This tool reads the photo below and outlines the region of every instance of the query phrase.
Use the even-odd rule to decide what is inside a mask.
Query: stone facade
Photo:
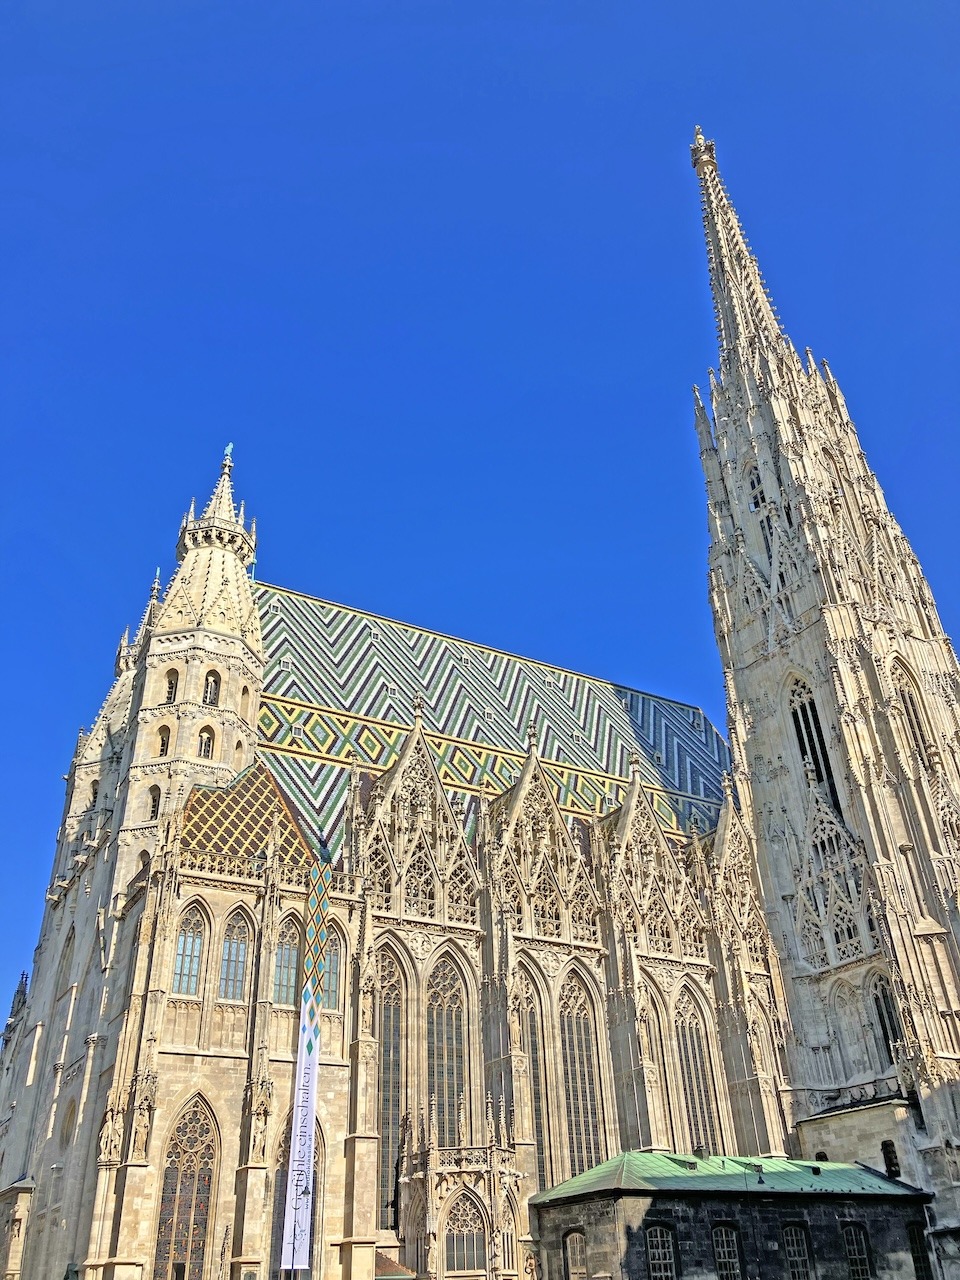
[[[281,1197],[288,1150],[307,868],[325,839],[334,856],[322,1011],[314,1271],[337,1280],[372,1278],[378,1252],[428,1278],[473,1272],[510,1278],[529,1268],[529,1197],[625,1148],[776,1155],[838,1144],[875,1165],[888,1141],[934,1190],[945,1240],[956,1224],[953,1025],[956,1017],[957,668],[921,575],[860,455],[834,381],[800,365],[775,323],[716,172],[711,143],[696,142],[723,349],[711,420],[697,409],[713,534],[711,589],[728,682],[734,759],[700,710],[252,581],[256,532],[234,500],[229,456],[206,508],[183,518],[173,581],[155,584],[136,635],[122,637],[113,687],[75,751],[33,972],[17,993],[4,1034],[0,1091],[0,1264],[6,1277],[61,1277],[71,1268],[99,1280],[264,1280],[277,1274]],[[483,1239],[480,1264],[447,1266],[450,1233]],[[827,441],[839,469],[836,483],[809,460]]]

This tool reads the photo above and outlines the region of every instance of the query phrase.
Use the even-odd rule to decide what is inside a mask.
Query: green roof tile
[[[628,1151],[621,1154],[553,1188],[531,1197],[533,1205],[545,1205],[570,1199],[621,1191],[645,1194],[672,1193],[697,1195],[712,1194],[801,1194],[854,1195],[894,1197],[928,1195],[918,1189],[857,1164],[799,1161],[777,1158],[716,1156],[699,1159],[690,1155]]]

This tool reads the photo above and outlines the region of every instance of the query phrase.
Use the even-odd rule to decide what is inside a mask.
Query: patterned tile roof
[[[254,587],[267,663],[259,726],[264,756],[309,823],[326,831],[333,853],[339,844],[351,753],[365,772],[380,773],[393,763],[412,723],[415,697],[423,698],[423,724],[445,787],[471,798],[485,790],[495,795],[516,782],[526,751],[526,725],[536,725],[539,750],[562,810],[585,818],[608,810],[621,800],[628,781],[630,754],[640,753],[642,774],[656,812],[667,829],[686,830],[692,818],[705,830],[714,827],[722,796],[721,775],[730,765],[727,745],[699,708],[259,582]]]
[[[931,1200],[929,1195],[901,1181],[891,1179],[862,1165],[831,1162],[811,1162],[765,1157],[710,1157],[699,1159],[691,1155],[631,1151],[623,1153],[532,1198],[532,1205],[545,1205],[586,1196],[621,1192],[737,1195],[806,1194],[887,1197],[914,1196]]]

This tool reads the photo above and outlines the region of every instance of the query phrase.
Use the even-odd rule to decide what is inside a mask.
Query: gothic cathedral
[[[714,145],[697,132],[692,154],[700,187],[721,354],[708,405],[695,401],[710,525],[710,596],[727,685],[729,746],[697,708],[252,580],[256,530],[235,503],[228,455],[208,503],[183,517],[171,583],[155,582],[138,629],[119,644],[114,685],[75,750],[32,975],[17,988],[0,1056],[0,1263],[8,1280],[276,1280],[289,1159],[305,900],[313,860],[333,860],[321,999],[312,1274],[331,1280],[415,1275],[423,1280],[516,1280],[536,1267],[527,1204],[531,1196],[628,1149],[861,1161],[935,1192],[932,1235],[948,1272],[960,1250],[960,671],[916,558],[885,504],[830,370],[800,359],[782,330],[717,171]]]

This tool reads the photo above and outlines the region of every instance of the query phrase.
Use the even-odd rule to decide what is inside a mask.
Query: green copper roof
[[[924,1192],[859,1165],[830,1162],[818,1163],[766,1157],[711,1157],[699,1159],[693,1156],[630,1151],[623,1153],[551,1189],[532,1197],[531,1204],[542,1205],[593,1195],[619,1192],[699,1194],[818,1194],[882,1196],[927,1196]]]

